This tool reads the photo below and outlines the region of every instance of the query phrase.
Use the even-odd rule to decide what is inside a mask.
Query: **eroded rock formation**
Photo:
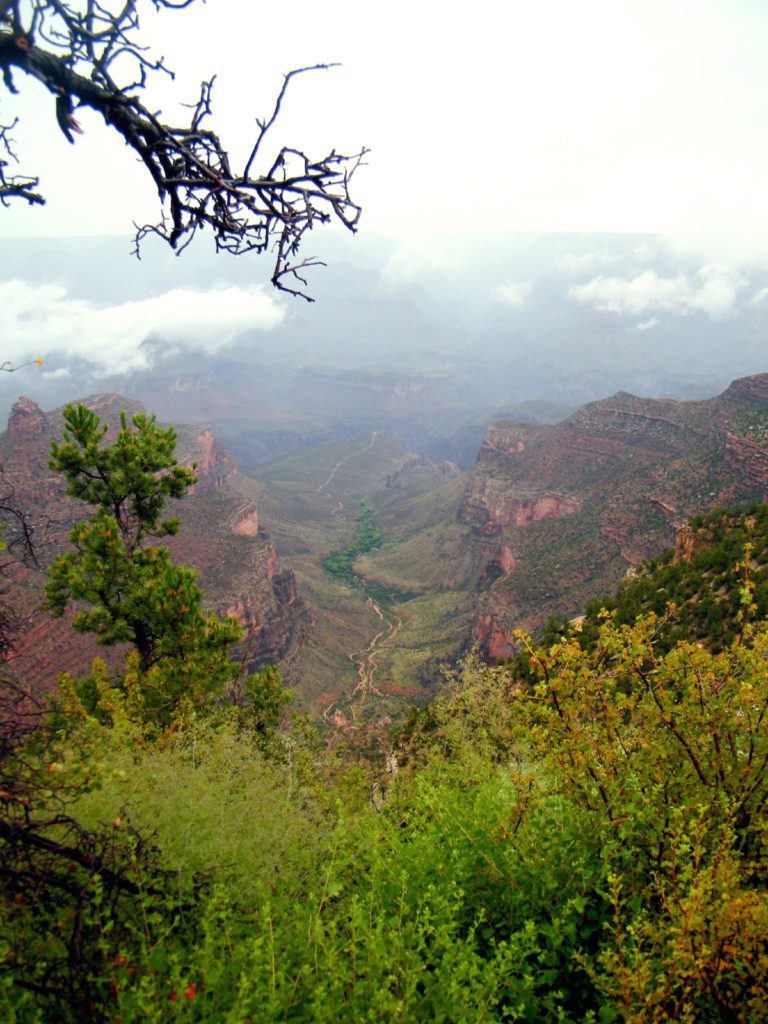
[[[35,401],[22,395],[17,402],[13,405],[8,424],[8,433],[14,440],[21,441],[33,439],[46,432],[48,423],[45,415]]]
[[[534,631],[550,617],[576,615],[590,598],[611,592],[629,568],[675,544],[691,546],[696,541],[676,532],[690,518],[713,507],[765,500],[768,495],[768,373],[735,381],[721,396],[698,402],[644,399],[621,392],[603,401],[589,403],[560,424],[536,427],[504,421],[489,426],[459,514],[473,528],[476,558],[486,564],[473,636],[489,659],[506,656],[515,647],[514,628]]]
[[[182,461],[191,468],[194,462],[197,481],[190,490],[190,494],[215,490],[219,488],[236,473],[236,468],[228,449],[217,441],[210,427],[205,427],[198,431],[192,443],[196,450],[196,455],[187,457]]]

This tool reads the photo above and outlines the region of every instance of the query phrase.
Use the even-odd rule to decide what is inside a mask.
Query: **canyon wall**
[[[569,617],[579,613],[587,600],[613,591],[628,569],[674,545],[680,527],[693,516],[716,507],[765,500],[768,495],[768,373],[735,381],[721,396],[698,402],[646,399],[621,392],[605,400],[585,405],[569,418],[553,426],[530,426],[502,420],[489,426],[460,509],[460,519],[472,527],[475,557],[484,564],[472,637],[489,660],[510,656],[516,648],[514,629],[535,631],[550,617]]]

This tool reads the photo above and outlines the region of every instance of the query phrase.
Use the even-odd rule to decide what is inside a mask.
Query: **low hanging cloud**
[[[597,276],[586,284],[570,286],[567,294],[570,299],[584,305],[590,305],[601,311],[637,316],[651,312],[666,312],[678,315],[688,315],[695,312],[702,312],[714,318],[724,316],[731,312],[745,283],[731,268],[715,265],[702,266],[694,275],[680,274],[674,277],[661,277],[654,271],[648,270],[631,278]]]
[[[271,330],[284,319],[285,311],[259,288],[247,289],[226,287],[205,291],[175,289],[155,297],[102,307],[85,300],[68,296],[66,288],[53,284],[34,285],[18,280],[0,282],[0,331],[4,353],[16,363],[38,356],[64,363],[68,358],[85,360],[93,365],[96,375],[104,376],[148,369],[160,358],[166,358],[174,351],[197,351],[212,355],[248,330]]]
[[[532,282],[513,281],[506,284],[502,284],[495,289],[494,293],[497,299],[513,307],[519,307],[524,304],[531,292],[532,288]]]

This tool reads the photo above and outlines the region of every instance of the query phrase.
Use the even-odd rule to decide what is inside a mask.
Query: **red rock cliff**
[[[480,566],[478,611],[473,634],[489,658],[504,656],[514,646],[513,629],[536,630],[551,616],[570,617],[579,613],[587,600],[612,592],[628,568],[674,544],[678,524],[714,507],[743,504],[768,497],[768,373],[736,381],[720,396],[701,402],[645,399],[623,393],[584,406],[572,416],[556,425],[532,428],[507,421],[489,426],[458,515],[474,529],[474,554]],[[694,543],[678,539],[679,546]]]

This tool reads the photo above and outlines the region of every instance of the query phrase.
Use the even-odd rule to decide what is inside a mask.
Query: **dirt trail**
[[[352,697],[359,694],[361,702],[371,693],[381,697],[385,696],[374,684],[374,676],[378,668],[377,655],[384,650],[391,648],[392,642],[402,626],[402,619],[395,614],[389,613],[385,614],[379,605],[373,598],[369,597],[367,603],[381,621],[382,627],[375,635],[365,649],[350,655],[350,660],[357,663],[359,680],[353,691]]]
[[[337,471],[345,464],[357,456],[371,450],[375,442],[381,431],[373,431],[370,442],[364,447],[358,451],[351,453],[335,465],[327,479],[323,483],[318,486],[316,493],[323,491],[331,482]]]
[[[355,723],[359,713],[371,696],[386,696],[375,686],[374,678],[379,667],[378,658],[382,652],[390,648],[402,625],[402,620],[398,615],[385,611],[372,597],[368,597],[366,603],[380,621],[380,627],[366,646],[360,650],[349,654],[349,659],[358,667],[358,681],[351,692],[331,702],[323,712],[324,720],[333,723],[338,718],[337,724],[345,723],[349,715]],[[368,444],[359,450],[351,453],[335,465],[326,480],[318,486],[316,493],[320,493],[329,485],[340,468],[354,458],[370,450],[374,445],[381,431],[374,431]],[[344,520],[344,505],[340,499],[330,515],[338,521]]]
[[[381,626],[366,647],[349,655],[350,660],[358,665],[358,681],[351,693],[330,703],[324,711],[323,715],[326,721],[332,721],[339,714],[345,717],[344,712],[350,715],[355,723],[359,713],[371,696],[385,697],[384,693],[375,686],[374,677],[379,667],[377,659],[382,652],[390,648],[402,625],[402,619],[397,614],[385,611],[381,607],[373,598],[369,597],[366,602],[380,621]]]

